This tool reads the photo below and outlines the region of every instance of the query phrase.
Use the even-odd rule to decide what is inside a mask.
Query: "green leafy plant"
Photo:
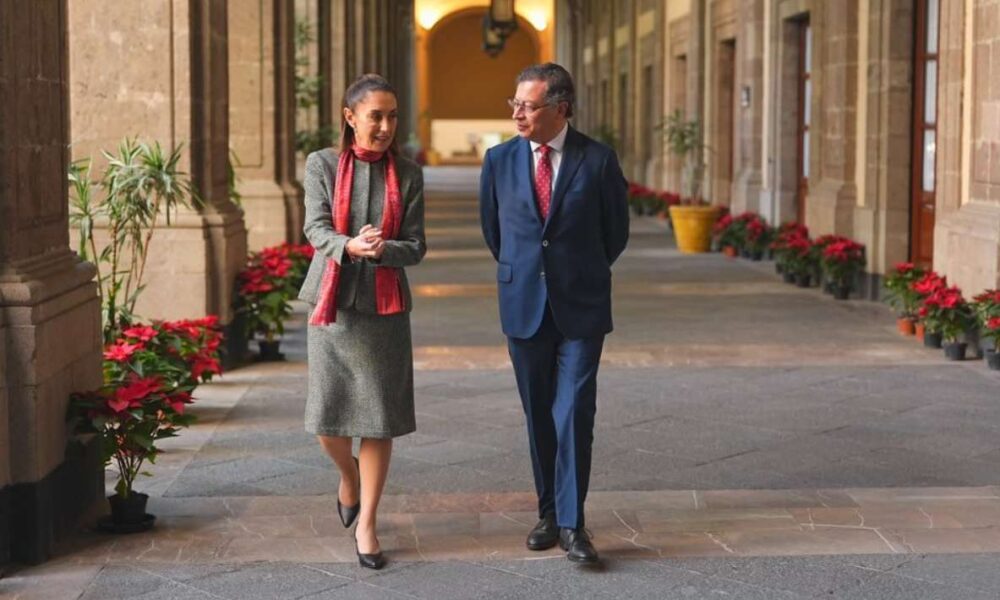
[[[242,195],[238,190],[239,178],[235,168],[242,165],[235,151],[230,147],[227,163],[227,174],[228,196],[231,201],[237,206],[242,207]]]
[[[923,304],[918,313],[928,331],[940,333],[944,341],[955,342],[975,321],[974,314],[971,307],[962,296],[960,289],[954,285],[950,287],[940,287],[934,291],[923,300]]]
[[[296,147],[297,151],[305,155],[315,151],[333,146],[339,134],[339,129],[330,127],[320,127],[312,130],[301,130],[296,132]]]
[[[103,336],[106,344],[114,339],[135,320],[135,305],[144,288],[144,278],[150,244],[162,215],[168,227],[172,216],[181,206],[190,207],[201,204],[186,174],[177,167],[182,154],[180,146],[167,154],[157,141],[150,144],[126,137],[120,144],[116,154],[102,152],[107,164],[99,182],[91,180],[91,160],[82,159],[71,164],[69,172],[70,194],[70,221],[79,231],[79,251],[82,257],[97,265],[99,289],[102,308]],[[99,243],[94,234],[95,227],[99,222],[107,231],[106,237],[102,235]],[[103,197],[98,201],[96,197],[99,192]]]
[[[285,244],[250,254],[247,267],[238,276],[239,289],[236,310],[245,315],[245,325],[247,336],[251,338],[259,336],[269,343],[284,333],[284,323],[291,314],[291,299],[295,297],[303,281],[314,251],[310,245],[298,245]]]
[[[313,26],[308,20],[300,19],[296,21],[294,38],[295,54],[294,90],[297,109],[302,110],[309,110],[319,105],[321,91],[327,82],[323,75],[314,75],[310,73],[311,63],[308,52],[308,46],[316,40]],[[298,129],[295,134],[296,150],[304,155],[333,145],[339,134],[339,129],[332,126],[321,126],[313,129]]]
[[[838,286],[851,287],[858,274],[862,272],[865,264],[864,246],[852,240],[846,238],[837,240],[823,246],[820,257],[822,271],[828,280]]]
[[[620,141],[616,129],[609,125],[602,123],[595,128],[591,133],[591,137],[597,141],[609,146],[617,152],[621,152],[619,147]]]
[[[679,109],[669,115],[659,127],[663,133],[669,152],[683,160],[683,180],[687,185],[682,187],[682,191],[686,192],[685,204],[707,204],[701,197],[701,190],[706,166],[703,157],[706,150],[711,152],[711,148],[704,144],[702,128],[699,119],[686,119],[683,112]]]
[[[884,282],[884,287],[886,291],[885,299],[901,318],[915,319],[921,302],[922,296],[913,289],[913,284],[923,277],[925,273],[923,269],[907,262],[908,263],[896,263],[893,272],[886,276]]]

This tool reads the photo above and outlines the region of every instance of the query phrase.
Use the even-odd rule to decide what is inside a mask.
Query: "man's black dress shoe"
[[[384,567],[386,563],[383,553],[380,551],[374,554],[363,554],[360,552],[356,542],[356,553],[361,567],[376,570],[378,570]]]
[[[554,547],[558,543],[559,537],[559,528],[554,514],[545,514],[531,531],[527,538],[526,545],[528,549],[537,551],[544,550]]]
[[[561,548],[567,552],[567,557],[571,562],[589,564],[596,563],[599,559],[598,554],[591,542],[590,537],[584,528],[573,529],[565,528],[561,528],[559,532],[559,544]]]
[[[353,506],[343,506],[339,499],[339,493],[338,491],[337,509],[340,519],[345,528],[349,528],[353,523],[359,514],[361,506],[360,501]],[[358,459],[354,456],[355,464],[359,466]]]

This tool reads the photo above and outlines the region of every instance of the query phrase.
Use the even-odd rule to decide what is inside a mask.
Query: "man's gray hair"
[[[556,105],[561,102],[566,102],[568,106],[566,115],[568,119],[573,116],[575,100],[575,87],[570,73],[563,67],[555,63],[545,63],[530,66],[521,71],[516,80],[516,84],[528,81],[543,81],[548,84],[545,98],[546,102]]]

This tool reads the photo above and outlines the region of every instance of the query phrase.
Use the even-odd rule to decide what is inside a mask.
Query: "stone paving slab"
[[[1000,495],[996,486],[973,488],[887,488],[824,490],[755,490],[615,492],[594,492],[589,500],[588,525],[601,552],[609,559],[694,557],[952,553],[1000,551]],[[306,563],[354,562],[353,540],[337,519],[332,496],[293,496],[289,497],[219,498],[193,506],[187,499],[153,498],[149,509],[160,517],[154,531],[131,536],[112,536],[96,533],[84,533],[62,550],[65,564],[187,564],[246,563],[280,558]],[[381,511],[380,540],[396,562],[466,560],[531,560],[562,557],[560,551],[530,552],[524,546],[524,536],[536,519],[533,496],[527,492],[488,494],[420,494],[386,497]]]
[[[535,519],[523,417],[498,321],[493,260],[480,241],[473,168],[428,170],[428,256],[409,276],[416,294],[413,320],[418,433],[397,439],[380,525],[381,541],[393,564],[378,574],[356,568],[351,535],[340,526],[333,510],[337,479],[328,459],[301,426],[306,384],[304,306],[299,304],[282,345],[288,362],[251,364],[197,390],[198,424],[165,444],[153,478],[139,482],[159,523],[146,535],[111,537],[82,530],[50,564],[0,577],[0,597],[35,598],[817,598],[996,598],[1000,558],[1000,374],[987,372],[981,362],[945,363],[939,353],[896,334],[888,308],[864,301],[837,302],[815,290],[780,284],[771,264],[676,252],[662,221],[634,219],[629,249],[614,269],[616,330],[608,339],[601,374],[588,524],[605,559],[602,569],[576,569],[556,550],[536,554],[523,549],[524,535]]]
[[[19,600],[59,600],[77,598],[109,600],[140,598],[188,599],[299,598],[334,599],[485,599],[586,598],[618,600],[622,598],[677,599],[737,598],[742,599],[800,599],[813,598],[910,600],[917,599],[995,599],[1000,585],[1000,557],[996,554],[965,554],[961,555],[900,555],[719,558],[607,560],[601,569],[580,569],[562,560],[513,561],[456,561],[398,564],[377,573],[337,563],[256,562],[239,565],[174,566],[165,564],[77,566],[54,565],[11,574],[0,583],[0,593]]]

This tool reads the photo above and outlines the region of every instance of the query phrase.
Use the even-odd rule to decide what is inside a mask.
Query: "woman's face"
[[[344,108],[344,119],[353,127],[355,134],[355,143],[362,148],[377,152],[386,152],[391,145],[395,135],[397,126],[397,99],[393,94],[383,91],[371,91],[352,108]]]

